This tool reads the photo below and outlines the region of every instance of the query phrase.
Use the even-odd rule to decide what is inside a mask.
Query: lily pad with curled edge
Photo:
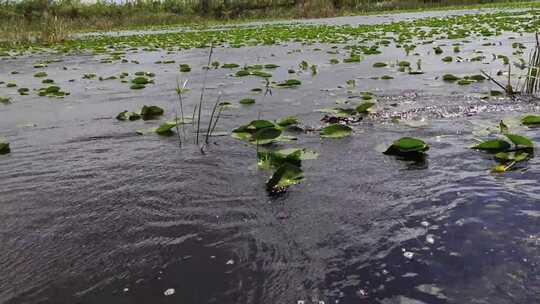
[[[389,155],[406,155],[423,153],[429,149],[429,145],[422,140],[416,138],[408,137],[403,137],[394,142],[387,150],[382,153]]]
[[[304,178],[303,170],[299,167],[291,164],[285,163],[277,169],[267,182],[266,184],[266,188],[269,193],[279,193],[284,191],[292,185],[299,184]]]
[[[155,130],[156,133],[160,135],[172,135],[174,132],[171,130],[174,128],[180,123],[176,121],[167,121],[162,124],[157,128]]]
[[[504,134],[516,147],[517,148],[534,148],[534,144],[533,143],[528,137],[520,135],[514,134],[506,133]]]
[[[324,127],[320,132],[320,136],[323,138],[340,138],[344,137],[349,136],[352,134],[352,130],[353,129],[348,126],[340,124],[331,124],[331,125]]]

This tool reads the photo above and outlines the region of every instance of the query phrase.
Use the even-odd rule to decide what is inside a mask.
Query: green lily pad
[[[301,81],[296,79],[289,79],[285,81],[277,84],[276,86],[281,87],[292,87],[301,85]]]
[[[348,126],[340,124],[332,124],[328,126],[323,128],[320,132],[320,136],[324,138],[340,138],[344,137],[349,136],[352,134],[352,130],[353,129]]]
[[[528,115],[524,117],[521,119],[522,124],[529,126],[533,126],[540,125],[540,116],[538,115]]]
[[[369,113],[371,108],[376,104],[372,102],[364,102],[362,103],[356,107],[356,111],[359,113]]]
[[[263,71],[257,70],[255,70],[251,72],[251,75],[258,76],[258,77],[269,78],[273,76],[271,75],[273,74],[269,73]]]
[[[153,105],[150,106],[144,105],[141,110],[140,115],[142,116],[143,120],[146,120],[151,119],[164,114],[164,110],[160,107]]]
[[[141,85],[145,85],[150,83],[153,81],[151,81],[147,78],[143,76],[141,76],[134,78],[131,82],[134,84]]]
[[[374,68],[379,68],[386,67],[387,65],[387,63],[381,62],[375,62],[373,65]]]
[[[527,148],[533,148],[534,146],[533,142],[528,138],[524,136],[520,135],[506,133],[504,134],[516,147],[521,146]]]
[[[244,98],[239,101],[240,104],[245,105],[249,105],[254,104],[256,103],[255,99],[251,98]]]
[[[494,139],[492,140],[488,140],[481,143],[472,147],[474,149],[490,151],[505,151],[509,150],[511,146],[510,145],[509,143],[503,140],[499,139]]]
[[[34,77],[39,78],[43,77],[47,77],[49,75],[46,72],[42,71],[40,72],[38,72],[34,74]]]
[[[239,65],[235,63],[226,63],[224,64],[220,67],[228,69],[237,68],[239,67]]]
[[[141,118],[141,115],[138,113],[134,112],[130,112],[126,110],[127,111],[120,112],[116,117],[117,120],[126,121],[132,121],[137,120]]]
[[[382,153],[389,155],[402,155],[416,153],[423,153],[429,149],[429,145],[422,140],[416,138],[408,137],[403,137],[396,141],[385,151]]]
[[[290,116],[280,120],[276,123],[278,127],[284,128],[295,125],[299,124],[299,121],[297,117],[293,116]]]
[[[282,133],[281,129],[275,128],[276,127],[272,127],[268,128],[265,128],[258,130],[252,135],[252,139],[250,140],[254,141],[259,144],[266,144],[271,142],[275,139],[279,137]]]
[[[450,82],[454,82],[459,80],[460,78],[452,74],[446,74],[444,75],[443,75],[442,79],[445,81]]]
[[[180,64],[179,66],[180,72],[190,72],[191,70],[191,68],[189,64]]]
[[[291,164],[285,163],[277,169],[271,177],[266,184],[267,192],[274,193],[283,191],[292,185],[300,183],[304,178],[303,170],[299,167]]]
[[[155,130],[156,133],[160,135],[170,135],[173,133],[172,129],[176,127],[179,123],[180,122],[174,121],[167,121],[162,124],[157,128]]]

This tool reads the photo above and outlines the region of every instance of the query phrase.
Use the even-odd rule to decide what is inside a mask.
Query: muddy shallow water
[[[368,89],[378,97],[374,113],[355,126],[353,137],[321,140],[317,133],[298,134],[298,141],[279,145],[315,149],[320,158],[302,163],[306,179],[280,196],[268,196],[263,186],[270,173],[256,169],[255,147],[227,136],[213,137],[204,155],[191,143],[179,148],[177,138],[135,134],[136,130],[156,126],[156,121],[119,122],[113,118],[122,110],[137,110],[144,104],[161,105],[172,119],[177,101],[175,91],[178,63],[189,63],[194,69],[188,75],[190,92],[186,93],[186,112],[190,113],[198,100],[208,49],[195,49],[169,54],[162,52],[133,52],[126,57],[141,64],[99,64],[100,55],[35,55],[1,61],[0,75],[23,86],[42,87],[32,63],[45,59],[62,59],[45,69],[51,78],[72,94],[63,99],[16,95],[16,89],[0,87],[0,95],[13,97],[13,104],[0,105],[0,135],[11,141],[12,153],[0,157],[0,303],[444,303],[532,303],[540,299],[539,161],[533,157],[521,169],[500,175],[490,174],[493,158],[468,148],[502,119],[538,143],[538,131],[511,124],[524,114],[539,111],[537,102],[496,98],[482,99],[480,94],[497,88],[486,81],[466,86],[445,83],[436,78],[446,73],[477,74],[481,68],[492,73],[504,68],[501,61],[441,63],[440,56],[422,55],[423,76],[396,72],[394,67],[372,69],[374,61],[418,60],[391,46],[357,64],[328,65],[330,45],[288,45],[214,49],[213,60],[243,64],[274,63],[282,66],[273,72],[273,79],[299,78],[303,83],[299,88],[275,89],[266,97],[249,89],[265,86],[259,77],[234,78],[227,69],[209,70],[205,111],[209,110],[219,92],[235,105],[220,120],[219,131],[226,131],[257,118],[274,119],[297,114],[303,125],[319,127],[322,114],[313,110],[337,105],[334,101]],[[380,150],[402,135],[422,138],[432,146],[424,163],[409,163],[382,154]],[[122,72],[148,71],[156,73],[155,83],[140,91],[129,90],[129,85],[116,80],[104,81],[81,79],[82,74],[115,75]],[[510,41],[510,33],[489,39],[498,46],[481,46],[482,40],[461,47],[465,55],[479,49],[511,55],[511,42],[533,43],[533,37],[525,35]],[[308,71],[292,77],[286,71],[304,60],[318,65],[318,75],[312,76]],[[239,99],[250,96],[258,101],[252,106],[236,105]],[[352,94],[344,87],[348,79],[357,80]],[[176,59],[176,64],[156,65],[155,60]],[[424,55],[434,46],[425,44],[415,50]],[[392,81],[369,78],[387,74],[396,77]],[[164,295],[172,287],[174,294]]]

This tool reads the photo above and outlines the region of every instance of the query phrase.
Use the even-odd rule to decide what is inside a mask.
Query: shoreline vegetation
[[[72,34],[86,32],[103,32],[119,30],[163,28],[181,26],[201,28],[221,24],[239,24],[244,22],[345,16],[405,12],[424,10],[442,10],[500,8],[514,9],[540,7],[540,2],[535,1],[505,0],[494,0],[487,2],[483,0],[434,0],[430,1],[408,0],[379,1],[371,0],[209,0],[196,1],[190,0],[139,1],[119,3],[100,1],[93,3],[83,3],[77,0],[24,0],[20,1],[0,0],[0,44],[15,46],[34,44],[47,45],[72,39]]]

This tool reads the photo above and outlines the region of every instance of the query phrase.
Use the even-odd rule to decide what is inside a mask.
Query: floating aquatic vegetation
[[[343,59],[343,62],[346,63],[358,63],[362,61],[363,59],[363,57],[359,55],[353,54],[351,54],[350,57]]]
[[[500,123],[500,130],[502,134],[506,139],[501,138],[488,140],[485,141],[472,147],[474,149],[495,153],[495,159],[500,163],[491,170],[494,172],[500,173],[505,172],[513,168],[517,163],[525,161],[531,158],[534,150],[534,143],[526,136],[508,133],[508,128],[502,120]]]
[[[274,64],[266,64],[265,63],[264,68],[269,69],[275,69],[281,66]]]
[[[62,91],[60,87],[56,86],[50,86],[48,87],[40,88],[38,91],[38,95],[41,96],[58,97],[62,97],[70,94],[67,92]]]
[[[382,78],[380,79],[385,80],[391,80],[395,78],[389,75],[384,75],[380,77]]]
[[[156,64],[171,64],[175,63],[175,60],[162,60],[154,62]]]
[[[296,79],[289,79],[282,82],[276,84],[277,87],[292,87],[301,85],[301,81]]]
[[[433,48],[435,54],[439,55],[443,53],[443,49],[440,47],[438,46]]]
[[[521,119],[522,124],[528,126],[539,126],[540,124],[540,116],[538,115],[527,115]]]
[[[265,78],[269,78],[272,77],[272,74],[270,73],[258,70],[255,70],[250,73],[250,74],[256,76]]]
[[[442,76],[443,81],[451,82],[454,82],[460,80],[460,78],[452,74],[446,74]]]
[[[43,84],[47,84],[54,83],[54,80],[52,79],[43,79],[42,82]]]
[[[332,124],[330,125],[325,127],[321,129],[320,134],[321,138],[340,138],[350,136],[352,133],[352,128],[348,126],[340,124]]]
[[[405,157],[412,157],[414,158],[420,155],[425,153],[429,149],[429,145],[423,141],[423,140],[411,137],[403,137],[395,141],[386,151],[382,152],[387,155],[395,155]]]
[[[30,92],[29,88],[23,87],[21,88],[20,88],[16,91],[18,91],[20,95],[24,96],[25,95],[29,95],[29,90]]]
[[[124,111],[119,113],[116,117],[117,120],[124,121],[132,121],[140,119],[141,117],[140,113],[135,112],[131,112],[126,110]]]
[[[242,77],[251,75],[251,73],[249,71],[245,70],[240,70],[236,72],[235,75],[237,77]]]
[[[11,152],[10,145],[9,143],[1,139],[0,140],[0,155],[4,155],[7,154]]]
[[[151,77],[155,77],[155,73],[142,71],[139,71],[134,73],[135,76],[142,76]],[[121,76],[125,76],[124,77],[129,75],[129,73],[125,72],[121,73]]]
[[[474,83],[474,81],[470,79],[461,79],[457,81],[457,84],[460,85],[469,85],[473,83]]]
[[[339,60],[335,58],[331,58],[329,61],[330,64],[338,64],[339,62]]]
[[[180,72],[190,72],[191,70],[191,68],[189,64],[180,64],[179,66]]]
[[[285,163],[276,170],[267,182],[266,185],[267,191],[272,194],[274,194],[282,192],[292,185],[299,184],[304,178],[303,170],[299,167],[288,163]]]
[[[399,61],[397,65],[400,67],[410,67],[411,65],[411,63],[407,61]]]
[[[252,98],[244,98],[239,101],[240,104],[244,105],[248,105],[255,104],[256,102],[256,100]]]
[[[151,83],[153,83],[153,81],[143,76],[139,76],[131,80],[132,83],[134,84],[145,85]]]
[[[363,102],[355,108],[356,112],[363,114],[371,112],[370,111],[370,109],[376,104],[373,102]]]
[[[173,128],[177,127],[180,122],[176,121],[167,121],[163,123],[162,123],[159,127],[155,129],[155,133],[159,134],[160,135],[171,135],[175,132],[173,132]]]
[[[143,89],[146,87],[144,84],[134,84],[130,86],[130,89],[136,90]]]
[[[11,98],[7,97],[1,97],[0,95],[0,103],[5,104],[10,104],[11,102]]]
[[[221,68],[230,69],[234,68],[238,68],[239,66],[238,64],[234,63],[226,63],[222,65]]]
[[[314,63],[310,68],[312,76],[315,76],[318,72],[317,67]]]
[[[372,66],[375,68],[379,68],[386,67],[387,65],[387,63],[381,62],[375,62]]]
[[[289,128],[295,126],[299,124],[299,119],[295,116],[288,116],[288,117],[281,119],[276,122],[277,127],[283,129]]]
[[[270,121],[266,120],[255,120],[247,124],[234,129],[232,132],[232,137],[259,145],[269,144],[277,140],[282,134],[282,128]]]
[[[443,57],[441,60],[444,62],[449,63],[447,62],[451,62],[453,61],[453,57],[451,56],[445,56],[447,57]]]
[[[146,106],[148,105],[143,105],[142,110],[141,108],[140,114],[143,119],[143,120],[147,120],[155,118],[158,116],[163,116],[164,112],[163,108],[154,105]]]
[[[18,85],[12,82],[10,82],[6,84],[6,87],[9,88],[15,87]]]
[[[118,78],[119,77],[117,77],[113,75],[113,76],[104,77],[100,76],[98,79],[99,81],[114,80]]]
[[[46,72],[42,71],[40,72],[38,72],[34,74],[34,77],[39,78],[46,77],[49,75]]]
[[[92,79],[96,78],[96,74],[92,73],[90,74],[83,74],[82,79]]]
[[[261,169],[276,169],[286,163],[294,165],[300,167],[302,160],[311,160],[315,159],[319,156],[316,152],[305,149],[297,148],[291,148],[275,151],[269,151],[265,150],[257,152],[258,160],[258,167]]]

